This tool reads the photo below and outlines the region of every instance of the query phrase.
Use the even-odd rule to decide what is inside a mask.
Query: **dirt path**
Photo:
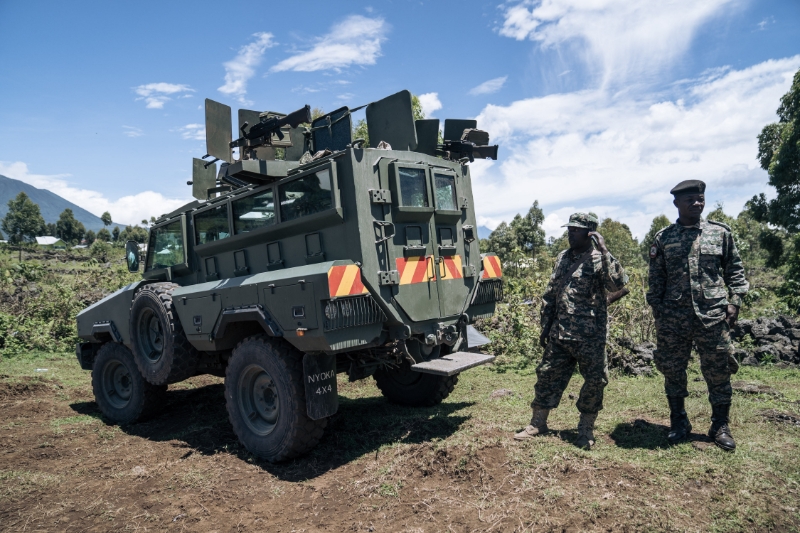
[[[515,456],[521,448],[491,428],[471,439],[475,446],[445,444],[463,431],[467,418],[458,414],[464,403],[450,403],[401,419],[391,419],[394,408],[377,396],[344,401],[319,448],[307,457],[279,466],[257,461],[240,447],[227,422],[221,379],[199,376],[188,383],[196,388],[170,391],[163,415],[125,429],[102,422],[88,388],[67,389],[55,381],[23,379],[0,384],[0,531],[460,531],[579,531],[702,530],[709,518],[701,511],[716,495],[706,480],[670,489],[676,499],[690,501],[683,507],[670,507],[663,483],[641,468],[602,465],[564,453],[530,467],[523,467]]]

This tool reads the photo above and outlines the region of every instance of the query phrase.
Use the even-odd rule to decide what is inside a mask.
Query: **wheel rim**
[[[164,346],[164,336],[161,321],[156,313],[149,309],[146,309],[140,314],[138,326],[138,338],[142,353],[146,358],[152,362],[158,361],[162,357]]]
[[[133,392],[133,379],[131,374],[127,367],[119,361],[113,360],[107,363],[103,369],[102,373],[103,391],[104,396],[107,402],[117,409],[121,409],[127,406]]]
[[[275,428],[280,412],[280,400],[275,382],[266,370],[258,364],[247,366],[242,373],[237,386],[238,403],[245,422],[252,432],[262,436],[268,434]]]

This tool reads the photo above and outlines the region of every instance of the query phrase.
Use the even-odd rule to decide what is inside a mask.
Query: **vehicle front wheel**
[[[187,339],[183,328],[174,309],[171,293],[180,286],[173,283],[162,282],[145,285],[137,293],[133,301],[130,314],[130,330],[134,356],[141,373],[148,382],[159,385],[182,381],[194,375],[199,359],[198,353]]]
[[[166,385],[158,386],[152,385],[143,379],[131,353],[126,346],[109,341],[100,349],[94,362],[92,374],[92,383],[95,399],[104,416],[115,423],[122,425],[132,423],[141,418],[154,412],[158,405],[163,404],[163,396],[167,389]]]
[[[307,416],[302,367],[303,354],[282,340],[256,336],[244,340],[234,349],[226,370],[225,385],[226,406],[233,429],[242,444],[253,454],[271,462],[277,462],[299,456],[311,450],[321,440],[327,420],[312,420]]]

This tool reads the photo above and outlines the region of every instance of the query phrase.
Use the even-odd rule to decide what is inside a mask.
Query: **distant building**
[[[36,242],[39,247],[45,249],[58,249],[62,250],[66,249],[66,243],[59,238],[51,236],[43,236],[41,237],[36,237]]]

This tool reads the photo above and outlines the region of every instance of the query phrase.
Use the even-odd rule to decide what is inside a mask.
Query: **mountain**
[[[67,208],[72,209],[75,218],[83,224],[86,230],[94,230],[95,232],[104,227],[102,220],[97,216],[55,194],[45,189],[39,189],[21,181],[13,179],[0,175],[0,220],[8,213],[8,202],[21,192],[25,192],[32,201],[39,205],[42,216],[47,224],[57,222],[61,213]],[[115,223],[110,226],[119,225],[124,228],[124,224]]]
[[[479,226],[478,229],[478,235],[479,239],[485,239],[489,237],[493,230],[485,226]]]

